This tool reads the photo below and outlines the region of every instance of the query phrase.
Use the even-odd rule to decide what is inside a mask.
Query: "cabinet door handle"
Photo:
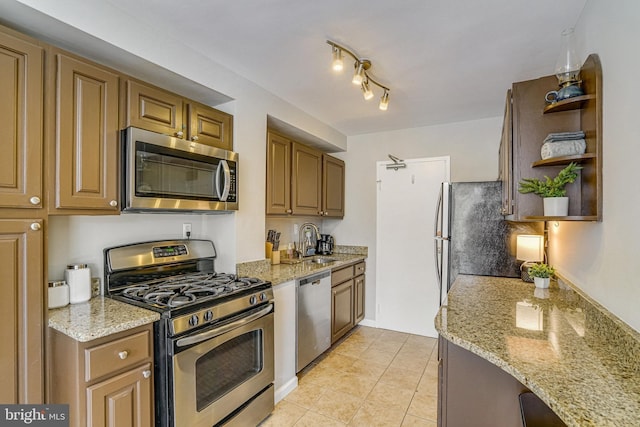
[[[149,370],[144,370],[142,373],[142,374],[145,379],[150,378],[151,374],[151,371]]]
[[[196,135],[195,135],[191,137],[191,139],[193,142],[197,142],[199,139],[200,138]]]
[[[292,209],[287,209],[286,212],[287,214],[291,214],[292,213]]]
[[[109,203],[109,204],[111,207],[115,207],[118,206],[118,202],[115,200],[111,200]]]
[[[41,229],[41,225],[38,223],[33,223],[30,225],[30,229],[34,231],[39,231]]]
[[[124,350],[125,351],[121,351],[118,353],[118,357],[122,360],[125,360],[128,356],[128,351]]]
[[[36,205],[40,204],[41,200],[38,196],[34,196],[29,199],[29,200],[32,205]]]
[[[179,138],[183,138],[184,134],[184,132],[180,131],[179,131],[175,133],[175,136]]]

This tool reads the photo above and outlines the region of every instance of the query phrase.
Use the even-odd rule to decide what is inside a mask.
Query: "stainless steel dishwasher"
[[[296,372],[300,371],[331,346],[331,281],[330,270],[296,280],[297,318],[296,328],[297,332],[296,359]]]

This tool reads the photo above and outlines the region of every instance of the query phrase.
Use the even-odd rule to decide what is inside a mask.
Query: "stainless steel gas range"
[[[105,292],[111,298],[159,312],[162,318],[154,325],[155,334],[154,353],[155,415],[156,425],[163,427],[192,427],[220,425],[256,425],[270,414],[274,405],[273,383],[274,379],[274,333],[273,329],[274,303],[271,283],[253,278],[242,278],[235,275],[217,273],[214,268],[216,253],[213,242],[206,240],[170,240],[138,243],[104,249]]]

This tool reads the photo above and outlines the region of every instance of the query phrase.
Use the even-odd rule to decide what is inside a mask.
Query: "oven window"
[[[136,148],[136,160],[135,192],[137,197],[155,197],[211,199],[215,199],[215,189],[214,184],[217,165],[194,159],[180,157],[161,152],[165,150],[138,142]]]
[[[219,398],[259,373],[263,367],[263,331],[261,329],[251,331],[227,341],[213,349],[198,359],[196,363],[196,388],[197,410],[200,411]]]

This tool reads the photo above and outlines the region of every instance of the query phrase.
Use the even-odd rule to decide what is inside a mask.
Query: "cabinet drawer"
[[[347,267],[332,271],[331,276],[331,281],[333,287],[347,280],[351,279],[354,275],[354,266],[352,265]]]
[[[150,335],[149,331],[144,331],[139,333],[124,337],[120,339],[90,348],[85,350],[85,381],[89,382],[105,375],[134,365],[151,357]]]
[[[356,276],[364,274],[366,270],[366,266],[365,262],[361,262],[355,265],[355,271],[354,275]]]

